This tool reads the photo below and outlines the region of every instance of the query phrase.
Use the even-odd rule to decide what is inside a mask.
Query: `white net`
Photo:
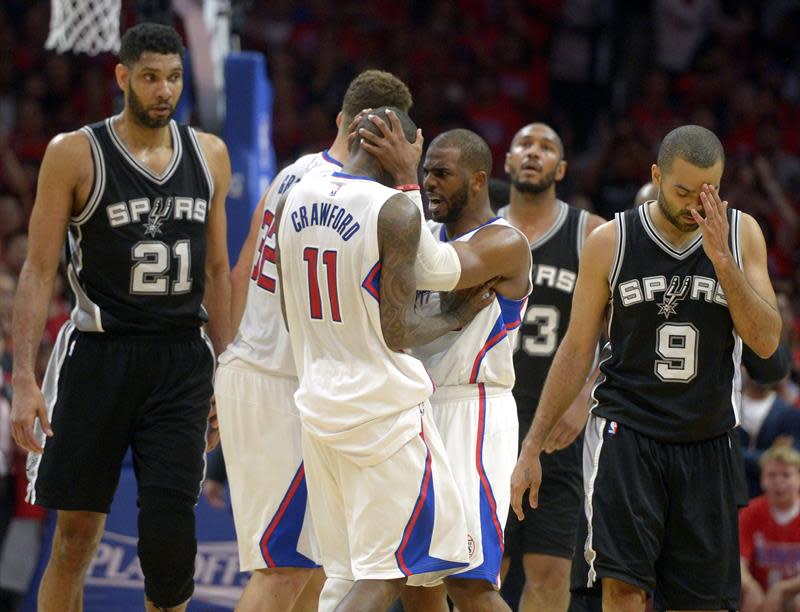
[[[120,20],[121,0],[51,0],[51,13],[49,34],[45,45],[46,49],[55,49],[59,54],[69,51],[93,55],[105,51],[118,52],[120,43]]]

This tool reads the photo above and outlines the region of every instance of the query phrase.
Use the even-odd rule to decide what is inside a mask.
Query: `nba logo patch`
[[[610,435],[614,435],[617,433],[618,427],[618,423],[615,421],[610,421],[608,425],[607,433]]]
[[[468,555],[469,559],[472,559],[475,551],[475,542],[473,538],[469,533],[467,536]]]
[[[333,183],[332,186],[331,190],[329,194],[331,196],[335,196],[342,186],[344,184],[340,183]]]

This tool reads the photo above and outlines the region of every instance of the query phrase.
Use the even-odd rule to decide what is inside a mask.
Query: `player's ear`
[[[510,174],[510,159],[511,155],[508,151],[505,155],[504,166],[504,170],[506,174]]]
[[[130,73],[128,67],[121,63],[117,63],[115,67],[115,76],[118,87],[124,92],[127,92],[128,84]]]
[[[482,171],[473,172],[470,178],[470,187],[477,192],[482,190],[487,187],[488,181],[488,177],[486,172]]]
[[[661,171],[657,164],[652,164],[651,169],[651,176],[652,182],[658,189],[660,192]]]
[[[567,162],[564,160],[560,160],[557,165],[555,176],[555,181],[557,182],[561,181],[564,177],[566,173],[567,167]]]
[[[343,111],[339,111],[336,117],[335,123],[338,130],[341,127],[344,117]]]

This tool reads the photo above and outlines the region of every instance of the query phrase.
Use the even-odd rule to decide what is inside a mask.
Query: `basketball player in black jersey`
[[[535,509],[542,477],[539,455],[551,430],[577,394],[591,366],[606,307],[610,304],[609,355],[601,364],[584,443],[584,507],[589,527],[585,548],[574,560],[586,562],[585,585],[602,586],[603,610],[644,610],[647,593],[657,592],[657,607],[669,609],[737,609],[739,591],[736,466],[729,447],[738,412],[738,363],[744,341],[761,357],[769,357],[777,346],[781,323],[766,266],[766,249],[763,234],[753,218],[730,208],[718,195],[725,160],[722,146],[714,134],[700,126],[681,126],[663,139],[651,177],[659,189],[658,199],[622,213],[590,234],[582,254],[569,329],[554,358],[530,433],[524,441],[512,481],[512,507],[522,519],[522,494],[530,487],[530,503]]]
[[[605,221],[600,217],[570,206],[556,197],[556,184],[563,179],[567,168],[561,139],[551,127],[541,122],[522,127],[513,138],[506,158],[505,169],[511,180],[510,203],[497,212],[526,235],[530,243],[534,264],[532,274],[533,289],[520,332],[514,360],[516,379],[514,390],[519,418],[520,443],[529,430],[544,382],[555,352],[567,329],[581,250],[586,236]],[[543,481],[539,507],[521,522],[512,514],[509,518],[505,536],[507,561],[511,555],[521,555],[526,580],[519,604],[519,611],[566,611],[570,602],[569,587],[570,562],[574,551],[578,518],[583,497],[581,465],[581,433],[588,417],[588,383],[548,437],[542,459]]]
[[[40,171],[35,205],[30,223],[30,245],[16,296],[13,329],[15,356],[12,431],[15,441],[29,451],[29,497],[32,502],[59,511],[51,555],[38,592],[39,611],[81,611],[83,578],[101,536],[128,446],[132,449],[138,488],[138,552],[145,580],[145,609],[184,610],[192,591],[196,547],[193,510],[202,480],[214,356],[200,328],[205,322],[215,350],[222,351],[230,339],[230,291],[226,241],[225,198],[231,173],[226,146],[212,135],[198,133],[171,120],[182,89],[182,41],[171,27],[142,23],[124,34],[115,77],[126,98],[123,113],[80,130],[56,136],[49,144]],[[41,390],[32,373],[65,234],[68,238],[68,277],[76,298],[70,321],[61,328]]]

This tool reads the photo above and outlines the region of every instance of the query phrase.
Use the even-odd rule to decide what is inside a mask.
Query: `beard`
[[[537,181],[523,181],[519,179],[519,172],[515,173],[512,177],[511,183],[514,189],[521,193],[532,194],[536,195],[547,191],[555,182],[556,169],[554,168],[552,171],[544,175]]]
[[[175,115],[176,109],[175,105],[171,106],[171,111],[168,116],[164,117],[154,118],[149,115],[147,109],[136,94],[132,86],[129,81],[127,109],[136,122],[145,127],[154,129],[165,127]]]
[[[663,190],[659,189],[657,200],[658,205],[660,210],[665,217],[674,227],[683,232],[693,232],[698,228],[698,224],[692,220],[691,224],[684,221],[679,216],[685,213],[676,214],[672,212],[670,204],[663,192]],[[699,212],[702,217],[705,218],[705,211],[701,209]]]
[[[441,215],[432,214],[434,221],[445,224],[456,222],[460,219],[463,211],[467,204],[468,194],[468,187],[465,182],[459,190],[454,193],[451,197],[447,198],[447,208],[445,213]]]

